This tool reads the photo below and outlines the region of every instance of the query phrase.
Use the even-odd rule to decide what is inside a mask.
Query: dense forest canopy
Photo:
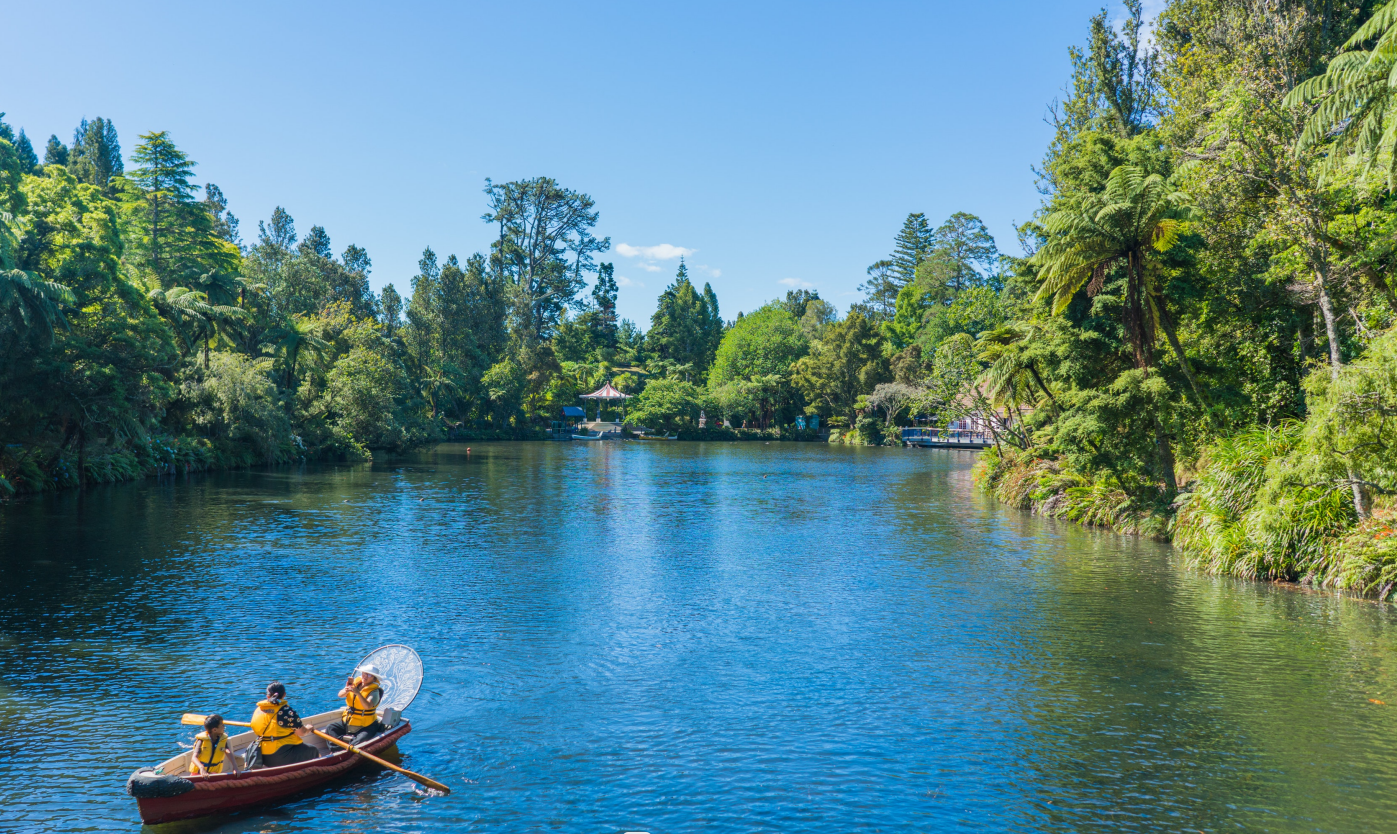
[[[979,217],[959,211],[939,221],[913,211],[863,277],[863,299],[843,311],[806,289],[725,320],[714,288],[694,285],[684,261],[645,325],[617,318],[617,285],[595,199],[546,177],[484,185],[481,220],[493,231],[488,251],[459,256],[426,248],[410,282],[370,291],[371,254],[351,243],[336,253],[329,229],[298,224],[280,207],[245,241],[218,185],[197,182],[195,162],[163,131],[143,134],[124,158],[116,126],[106,119],[83,120],[68,143],[50,136],[40,157],[28,134],[0,124],[0,490],[37,489],[164,468],[317,458],[361,458],[372,450],[401,451],[449,437],[532,437],[603,382],[635,396],[626,407],[629,424],[697,436],[818,436],[801,425],[827,427],[833,441],[882,444],[910,422],[978,421],[994,438],[980,477],[1006,501],[1086,521],[1174,537],[1199,564],[1237,574],[1323,581],[1389,594],[1397,584],[1392,492],[1397,489],[1397,330],[1396,114],[1391,106],[1397,3],[1288,0],[1172,0],[1154,22],[1134,0],[1088,19],[1060,99],[1047,107],[1053,136],[1035,173],[1042,208],[1017,231],[1020,256],[1005,256]]]

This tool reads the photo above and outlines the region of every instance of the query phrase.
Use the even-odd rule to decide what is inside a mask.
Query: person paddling
[[[277,681],[267,687],[265,700],[259,702],[251,720],[252,729],[258,736],[262,767],[276,767],[315,759],[321,754],[316,746],[306,742],[306,737],[311,735],[312,726],[304,723],[294,709],[287,703],[285,686]]]
[[[339,691],[338,696],[345,699],[346,707],[341,710],[341,720],[331,724],[324,730],[329,734],[357,745],[383,732],[385,728],[377,719],[377,709],[384,694],[380,684],[381,671],[372,664],[365,664],[355,670],[358,676],[347,678],[345,687]]]
[[[204,730],[196,735],[189,768],[190,775],[206,775],[224,773],[238,773],[238,764],[237,755],[228,749],[228,736],[225,731],[223,718],[216,713],[207,717],[203,723]]]

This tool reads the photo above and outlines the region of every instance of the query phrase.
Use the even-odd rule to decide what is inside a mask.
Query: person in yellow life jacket
[[[305,724],[286,700],[286,689],[280,682],[274,682],[267,687],[265,700],[259,702],[251,720],[252,728],[258,737],[261,763],[263,767],[276,767],[316,759],[320,754],[317,744],[307,743],[306,736],[313,737],[310,725]]]
[[[383,695],[383,689],[380,681],[381,671],[372,664],[366,664],[355,670],[356,675],[347,679],[345,687],[339,691],[338,696],[345,699],[347,705],[341,711],[341,719],[327,726],[324,732],[354,744],[360,744],[384,731],[384,726],[377,720],[377,710]]]
[[[203,724],[204,730],[195,737],[189,769],[190,775],[206,775],[224,773],[237,773],[239,769],[237,754],[228,749],[228,736],[225,731],[223,718],[216,713],[207,717]]]

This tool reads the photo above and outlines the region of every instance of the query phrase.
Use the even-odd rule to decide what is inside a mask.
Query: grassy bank
[[[260,454],[248,446],[198,437],[151,436],[118,448],[88,446],[84,453],[58,444],[10,445],[0,451],[0,496],[60,490],[95,484],[105,484],[136,480],[156,475],[243,468],[256,465],[301,462],[312,458],[292,443],[267,455]],[[350,446],[314,458],[322,460],[366,460],[370,456],[366,450]]]
[[[1090,478],[1070,470],[1057,460],[1040,458],[1005,446],[1003,450],[992,448],[982,451],[974,468],[975,483],[1008,505],[1046,516],[1164,541],[1170,539],[1172,518],[1169,508],[1128,494],[1104,476]]]
[[[974,468],[977,485],[1010,506],[1095,527],[1174,543],[1190,567],[1205,572],[1258,580],[1283,581],[1355,592],[1381,599],[1397,598],[1397,503],[1392,496],[1377,496],[1370,518],[1358,519],[1349,492],[1332,482],[1316,484],[1298,478],[1297,456],[1303,454],[1303,424],[1251,430],[1212,445],[1200,462],[1199,474],[1170,505],[1133,498],[1103,475],[1093,479],[1069,470],[1061,461],[1041,458],[1015,450],[985,450]]]

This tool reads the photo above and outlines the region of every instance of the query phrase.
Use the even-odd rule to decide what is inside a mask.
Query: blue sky
[[[1102,1],[991,3],[311,3],[122,3],[6,4],[7,78],[0,99],[6,122],[25,129],[40,150],[51,132],[68,142],[80,117],[113,119],[128,155],[141,133],[164,129],[198,164],[198,179],[221,185],[248,241],[277,204],[289,210],[302,234],[315,224],[326,226],[337,252],[352,242],[370,251],[375,289],[390,281],[405,292],[423,247],[464,256],[487,248],[492,230],[481,221],[484,182],[548,175],[595,198],[601,215],[597,236],[610,236],[621,289],[620,313],[645,325],[684,251],[696,280],[712,282],[727,319],[796,287],[811,287],[842,307],[855,300],[866,266],[886,254],[906,213],[923,210],[935,224],[959,209],[981,215],[1005,251],[1017,251],[1012,228],[1039,205],[1032,172],[1051,136],[1043,114],[1068,79],[1067,46],[1084,42],[1088,20]]]

